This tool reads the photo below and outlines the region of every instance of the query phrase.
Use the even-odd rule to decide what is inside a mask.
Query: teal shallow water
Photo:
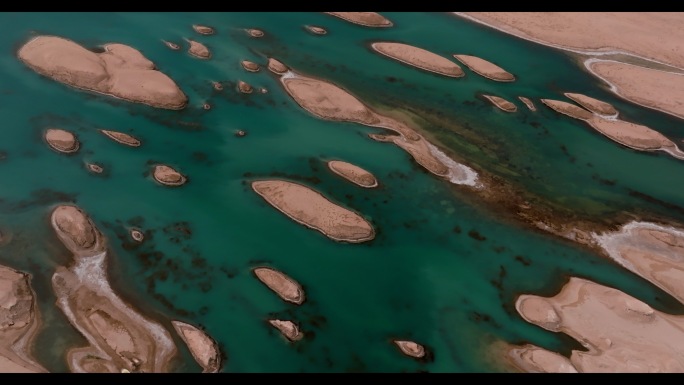
[[[267,56],[274,56],[299,72],[331,80],[373,105],[409,111],[426,119],[425,128],[467,164],[507,178],[554,203],[588,216],[611,216],[624,210],[658,214],[684,223],[682,163],[663,153],[638,153],[615,144],[583,124],[554,113],[538,102],[539,97],[563,100],[562,92],[582,92],[613,104],[625,119],[648,125],[681,143],[681,123],[673,118],[617,99],[561,52],[528,43],[447,14],[385,13],[396,25],[388,29],[368,29],[319,13],[21,13],[4,15],[0,45],[0,113],[5,159],[0,162],[0,228],[12,238],[0,248],[0,263],[31,273],[45,325],[37,340],[36,356],[50,371],[66,371],[65,349],[85,343],[55,306],[49,279],[57,266],[68,263],[69,257],[47,223],[55,204],[72,202],[87,211],[110,242],[109,270],[114,287],[142,312],[169,327],[174,318],[204,327],[227,354],[224,372],[396,372],[400,371],[481,372],[500,370],[489,363],[487,348],[492,341],[530,342],[566,353],[580,344],[522,321],[512,306],[518,293],[555,294],[568,276],[575,275],[626,291],[660,310],[681,314],[682,306],[662,291],[611,262],[568,243],[501,220],[495,208],[473,208],[452,185],[425,172],[399,147],[370,140],[365,134],[382,130],[352,124],[322,121],[301,110],[269,72],[247,73],[238,65],[243,58],[265,65]],[[117,41],[138,48],[189,95],[190,104],[185,111],[164,111],[77,91],[36,75],[15,58],[16,49],[36,33],[67,37],[89,47]],[[248,187],[251,180],[274,176],[302,182],[369,218],[379,232],[377,238],[365,245],[340,244],[293,222],[267,204]],[[368,44],[377,40],[402,41],[447,56],[455,53],[474,54],[495,62],[516,75],[515,83],[495,83],[467,71],[463,79],[449,79],[412,68],[372,52]],[[286,304],[253,277],[251,269],[262,264],[282,270],[305,286],[307,301],[299,307]],[[330,173],[324,162],[333,159],[346,160],[372,171],[381,182],[378,189],[361,189]],[[83,149],[73,156],[57,155],[42,142],[41,133],[47,125],[70,129],[78,135]],[[189,184],[175,190],[153,183],[148,172],[155,161],[170,164],[189,176]],[[435,361],[421,364],[401,355],[390,343],[391,338],[413,339],[430,347]],[[185,37],[203,42],[214,52],[211,61],[201,61],[163,46],[161,39],[182,43]],[[266,321],[270,316],[297,321],[307,337],[296,344],[288,344]],[[119,145],[97,132],[98,127],[131,133],[144,142],[140,149]],[[517,114],[504,114],[478,97],[482,92],[502,96],[518,105]],[[200,371],[176,335],[180,352],[176,371]],[[267,94],[240,95],[233,87],[239,79],[269,90]],[[126,237],[129,226],[144,229],[147,240],[140,246]],[[218,34],[200,37],[190,29],[193,23],[212,25]],[[86,171],[83,161],[102,163],[107,173],[99,176]],[[313,36],[302,29],[305,23],[327,27],[326,36]],[[517,95],[534,98],[539,111],[527,112]],[[249,38],[241,28],[261,28],[267,33],[263,39]],[[213,91],[211,81],[226,81],[223,92]],[[243,139],[232,135],[238,128],[249,132]],[[205,101],[213,105],[210,111],[201,110]]]

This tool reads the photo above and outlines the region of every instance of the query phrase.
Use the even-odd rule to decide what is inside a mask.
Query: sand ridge
[[[511,102],[507,100],[497,96],[489,95],[482,95],[487,99],[495,106],[501,110],[505,112],[513,113],[517,111],[517,106]]]
[[[522,96],[517,97],[525,104],[530,111],[536,111],[536,108],[533,102],[529,98]]]
[[[617,116],[618,112],[611,104],[602,101],[582,94],[574,93],[567,93],[567,92],[563,94],[570,99],[577,103],[586,109],[592,112],[600,115],[609,116]]]
[[[117,142],[129,146],[134,147],[138,147],[141,145],[141,141],[131,135],[125,133],[107,130],[101,129],[100,132],[111,139]]]
[[[301,333],[298,326],[293,321],[274,319],[270,319],[272,320],[268,320],[269,324],[270,324],[281,332],[281,334],[287,338],[290,342],[295,342],[303,338],[303,333]]]
[[[342,19],[352,23],[368,27],[389,27],[394,26],[392,22],[383,16],[378,13],[374,12],[325,12],[325,13]]]
[[[371,48],[377,52],[393,59],[420,69],[446,76],[458,78],[466,75],[463,71],[457,64],[446,58],[421,48],[402,43],[388,42],[376,42],[371,44]]]
[[[512,364],[525,372],[536,373],[577,373],[577,369],[572,364],[569,359],[559,354],[530,344],[522,346],[511,346],[508,352],[507,357]]]
[[[334,160],[327,162],[328,168],[336,174],[344,178],[361,187],[368,188],[378,187],[378,182],[374,175],[360,167],[347,162]]]
[[[253,272],[258,279],[277,294],[285,301],[293,303],[300,306],[306,299],[305,294],[300,284],[280,271],[266,267],[253,268]]]
[[[504,82],[510,82],[515,81],[515,76],[497,65],[486,60],[475,56],[454,54],[454,57],[474,72],[484,77],[495,81]]]
[[[221,363],[220,351],[217,342],[203,331],[192,325],[179,321],[171,321],[172,325],[178,334],[186,344],[191,353],[197,362],[203,369],[203,373],[215,373],[219,371]]]

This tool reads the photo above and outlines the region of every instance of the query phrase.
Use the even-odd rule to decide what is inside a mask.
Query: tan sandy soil
[[[310,32],[317,35],[323,35],[327,34],[327,32],[324,28],[316,26],[308,25],[306,25],[305,28]]]
[[[528,98],[523,96],[519,96],[518,98],[525,104],[530,111],[536,111],[536,108],[533,102]]]
[[[216,373],[220,369],[221,359],[218,344],[209,336],[203,331],[189,324],[178,321],[172,321],[172,324],[176,331],[186,344],[194,358],[203,369],[203,373]]]
[[[192,26],[195,31],[200,34],[205,35],[213,35],[215,32],[213,28],[208,26],[198,25],[196,24]]]
[[[590,70],[616,88],[615,92],[625,99],[643,106],[662,111],[684,119],[684,76],[672,73],[650,69],[628,64],[610,61],[596,61],[588,64]]]
[[[612,116],[617,114],[617,110],[610,104],[602,101],[582,94],[574,93],[564,93],[565,96],[574,101],[580,105],[588,110],[597,114],[604,115]]]
[[[53,36],[40,36],[31,40],[19,49],[18,58],[33,70],[44,76],[73,87],[120,98],[128,101],[149,105],[153,107],[178,110],[186,107],[187,97],[170,77],[154,69],[154,64],[148,60],[138,51],[131,47],[119,44],[107,44],[103,53],[94,53],[69,40]]]
[[[489,95],[482,95],[486,98],[495,106],[503,111],[508,112],[516,112],[517,108],[512,102],[508,101],[507,100],[497,96]]]
[[[585,352],[574,350],[569,360],[579,372],[684,372],[684,317],[666,314],[655,310],[646,304],[618,290],[578,278],[572,277],[556,297],[546,298],[528,295],[521,295],[516,302],[516,308],[525,320],[551,331],[565,333],[580,342],[589,351]]]
[[[297,325],[291,321],[286,321],[275,319],[268,321],[272,326],[279,330],[282,334],[284,336],[289,340],[294,342],[302,339],[303,335],[300,331]]]
[[[242,62],[241,60],[241,64],[244,69],[250,72],[258,72],[260,69],[259,65],[253,62],[247,60],[243,60]]]
[[[177,171],[170,167],[165,165],[156,165],[154,167],[153,176],[156,181],[164,185],[169,186],[179,186],[184,184],[188,179]]]
[[[547,99],[541,99],[541,102],[557,112],[568,116],[573,118],[588,121],[593,115],[591,112],[584,109],[573,104],[567,102]]]
[[[141,145],[141,141],[131,135],[119,132],[101,129],[100,132],[106,136],[119,143],[129,146],[133,147],[137,147]]]
[[[106,269],[106,247],[104,238],[88,216],[75,206],[67,206],[62,205],[54,209],[51,220],[53,229],[59,238],[74,255],[73,263],[67,268],[62,266],[58,267],[52,278],[52,283],[57,299],[57,305],[64,313],[72,325],[87,339],[89,346],[73,348],[67,352],[67,362],[72,372],[105,372],[118,373],[124,369],[131,372],[159,372],[168,371],[171,359],[177,351],[169,333],[161,325],[142,316],[119,298],[109,285]]]
[[[371,224],[358,214],[330,201],[317,191],[296,183],[279,180],[265,180],[252,182],[252,188],[270,204],[297,222],[322,233],[333,240],[356,243],[372,240],[375,236],[375,232]]]
[[[86,167],[87,167],[89,171],[96,173],[101,173],[104,171],[102,167],[96,164],[92,163],[86,163]]]
[[[493,63],[478,57],[467,55],[460,55],[454,54],[453,56],[474,72],[489,79],[502,82],[510,82],[515,81],[515,76]]]
[[[238,81],[238,89],[240,92],[248,94],[253,92],[253,87],[249,84],[243,81]]]
[[[403,354],[412,357],[417,358],[421,358],[425,356],[425,350],[423,346],[412,341],[396,340],[393,341]]]
[[[40,317],[36,305],[35,293],[31,287],[29,275],[4,266],[0,266],[0,373],[48,372],[30,356],[34,338],[40,326]]]
[[[255,38],[259,38],[264,36],[264,32],[258,29],[246,29],[246,31],[250,36]]]
[[[281,75],[285,73],[289,70],[289,68],[279,61],[275,59],[269,57],[268,62],[268,69],[272,72],[276,74]]]
[[[180,46],[178,44],[171,42],[163,40],[162,40],[167,47],[173,50],[179,50],[180,48]]]
[[[361,25],[369,27],[390,27],[394,24],[383,16],[375,12],[324,12],[330,15],[335,16],[350,22]]]
[[[357,166],[347,162],[339,161],[330,161],[327,163],[330,170],[357,185],[366,188],[376,187],[378,184],[377,180],[373,174]]]
[[[79,150],[79,142],[74,134],[68,131],[60,129],[52,128],[48,128],[45,132],[44,138],[51,148],[59,152],[66,153],[73,153]]]
[[[261,282],[265,284],[279,296],[284,300],[299,305],[305,301],[305,294],[301,286],[294,280],[280,271],[265,267],[261,267],[253,269],[254,274]]]
[[[561,355],[533,345],[528,344],[523,346],[511,346],[507,356],[513,365],[525,372],[536,373],[577,373],[577,371],[568,358]]]
[[[190,46],[188,50],[189,54],[200,59],[211,59],[211,53],[207,47],[203,44],[196,41],[190,40],[188,39]]]
[[[144,239],[144,234],[139,230],[135,229],[131,229],[130,232],[130,234],[131,238],[137,242],[142,242]]]
[[[464,76],[464,72],[458,65],[446,58],[421,48],[402,43],[384,42],[371,43],[373,50],[391,58],[420,69],[451,77],[460,77]]]

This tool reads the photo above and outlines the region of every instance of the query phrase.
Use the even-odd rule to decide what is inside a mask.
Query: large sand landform
[[[354,243],[370,241],[375,237],[375,232],[371,224],[358,214],[334,203],[327,199],[320,193],[312,189],[296,183],[280,180],[263,180],[253,182],[252,187],[254,191],[267,201],[271,205],[295,221],[308,227],[317,230],[333,240]]]
[[[264,267],[254,268],[253,271],[256,277],[263,283],[277,294],[284,300],[297,305],[301,305],[305,300],[305,294],[300,284],[280,271],[270,268]]]
[[[487,99],[495,106],[501,110],[505,112],[517,112],[517,106],[511,102],[507,100],[497,96],[489,95],[482,95]]]
[[[481,58],[475,56],[454,54],[453,56],[474,72],[484,77],[495,81],[506,82],[510,82],[515,81],[515,76],[495,64]]]
[[[557,112],[573,118],[587,121],[593,116],[591,112],[585,109],[570,103],[563,101],[554,100],[548,99],[541,99],[541,102],[550,108]]]
[[[197,362],[203,369],[203,373],[216,373],[220,368],[221,361],[220,352],[218,345],[212,338],[203,331],[192,325],[178,321],[172,321],[171,323],[178,334],[186,344],[191,353]]]
[[[79,142],[74,134],[68,131],[60,129],[54,128],[48,128],[45,132],[44,137],[49,146],[55,150],[62,153],[73,153],[78,151],[80,146]]]
[[[374,175],[360,167],[347,162],[340,161],[334,160],[336,161],[329,161],[327,164],[330,170],[340,176],[361,187],[368,188],[372,188],[378,186],[378,182]]]
[[[446,58],[421,48],[402,43],[386,42],[376,42],[371,44],[372,49],[377,52],[393,59],[417,68],[450,77],[462,77],[465,73],[457,64]]]
[[[69,40],[54,36],[39,36],[24,44],[18,51],[18,58],[31,69],[44,76],[73,87],[111,96],[132,102],[145,104],[153,107],[176,110],[184,108],[187,104],[187,97],[171,78],[156,70],[154,64],[148,60],[138,50],[121,44],[108,44],[104,46],[105,52],[95,53]]]
[[[78,207],[70,205],[59,205],[53,211],[51,217],[51,223],[54,230],[58,237],[64,245],[74,256],[81,257],[89,257],[104,252],[106,247],[104,238],[90,218]]]
[[[383,16],[378,13],[374,12],[325,12],[328,14],[342,19],[350,22],[356,24],[368,27],[390,27],[394,24],[392,22]]]
[[[129,146],[134,147],[138,147],[141,145],[141,141],[131,135],[125,133],[101,129],[100,132],[111,139],[117,142]]]
[[[300,331],[297,325],[291,321],[285,320],[271,319],[273,320],[268,320],[269,324],[270,324],[281,332],[282,335],[286,337],[290,341],[295,342],[302,339],[303,335]]]
[[[508,357],[512,364],[525,372],[534,373],[578,373],[576,368],[572,364],[569,359],[557,353],[529,344],[522,346],[512,346],[508,352]]]
[[[576,93],[567,93],[567,92],[563,94],[570,99],[574,101],[586,109],[594,113],[601,115],[612,116],[617,115],[618,111],[610,104],[602,101],[582,94]]]

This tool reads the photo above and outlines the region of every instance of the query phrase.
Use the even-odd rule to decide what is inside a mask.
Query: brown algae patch
[[[292,342],[295,342],[303,338],[303,333],[301,333],[298,326],[294,322],[286,320],[270,319],[272,320],[268,320],[269,324],[271,325],[280,331],[282,335]]]
[[[474,72],[484,77],[495,81],[506,82],[510,82],[515,81],[515,76],[495,64],[481,58],[474,56],[453,54],[454,57]]]
[[[372,240],[375,236],[375,232],[371,224],[358,214],[334,203],[327,199],[320,193],[310,188],[296,183],[280,180],[263,180],[252,182],[252,189],[274,207],[297,222],[322,233],[333,240],[354,243],[358,243]]]
[[[249,94],[253,92],[253,87],[249,84],[245,82],[240,80],[239,82],[238,80],[238,90],[242,93]]]
[[[582,94],[574,93],[567,93],[567,92],[563,94],[570,99],[574,101],[583,107],[590,111],[600,115],[613,116],[617,115],[618,111],[610,104],[602,101]]]
[[[194,24],[192,27],[195,31],[196,32],[203,35],[212,35],[216,32],[215,31],[212,27],[201,25]]]
[[[59,82],[73,87],[123,99],[132,102],[145,104],[153,107],[176,110],[184,108],[187,104],[187,97],[171,78],[156,69],[153,63],[148,60],[138,51],[131,47],[120,44],[108,44],[104,46],[105,52],[95,53],[69,40],[54,36],[38,36],[23,45],[18,52],[19,59],[35,72]]]
[[[285,301],[300,305],[305,301],[305,294],[301,286],[294,280],[280,271],[271,268],[263,267],[253,269],[253,272],[258,279],[277,294]]]
[[[159,183],[168,186],[180,186],[187,182],[187,178],[186,177],[174,169],[166,165],[154,165],[153,175],[154,179]]]
[[[309,25],[305,25],[305,29],[315,35],[323,35],[327,34],[327,32],[324,28],[317,26]]]
[[[258,72],[260,69],[259,65],[256,63],[252,62],[248,60],[243,60],[242,62],[241,60],[241,65],[246,71],[253,72]]]
[[[117,142],[129,146],[134,147],[138,147],[141,145],[141,141],[131,135],[125,133],[107,130],[101,129],[100,132],[111,139]]]
[[[529,98],[522,96],[517,97],[525,104],[530,111],[536,111],[536,108],[533,102]]]
[[[196,41],[187,39],[187,40],[190,45],[188,52],[191,55],[197,58],[207,60],[211,58],[211,53],[209,49],[203,44]]]
[[[459,66],[448,59],[424,49],[406,44],[390,42],[376,42],[371,44],[372,49],[377,52],[391,58],[420,69],[436,73],[441,75],[458,78],[464,76],[464,72]]]
[[[49,146],[53,149],[59,152],[66,153],[73,153],[78,151],[80,146],[79,142],[74,134],[68,131],[60,129],[54,128],[48,128],[45,132],[44,137]]]
[[[399,349],[402,353],[410,357],[417,358],[422,358],[426,355],[425,348],[421,345],[413,341],[399,340],[394,340],[393,342]]]
[[[495,106],[503,111],[512,113],[517,111],[517,107],[511,102],[507,100],[497,96],[489,95],[482,95],[487,99]]]
[[[327,162],[329,169],[338,175],[361,187],[368,188],[378,187],[378,182],[374,175],[360,167],[347,162],[339,161],[336,160]]]
[[[244,31],[246,31],[248,35],[254,38],[260,38],[264,36],[264,32],[262,30],[256,29],[247,29]]]
[[[324,12],[330,15],[337,17],[355,24],[362,25],[368,27],[389,27],[394,26],[392,22],[380,14],[375,12]]]
[[[189,324],[178,321],[170,321],[178,334],[186,344],[191,353],[197,362],[203,369],[203,373],[216,373],[220,369],[221,359],[220,352],[217,342],[203,331]]]

